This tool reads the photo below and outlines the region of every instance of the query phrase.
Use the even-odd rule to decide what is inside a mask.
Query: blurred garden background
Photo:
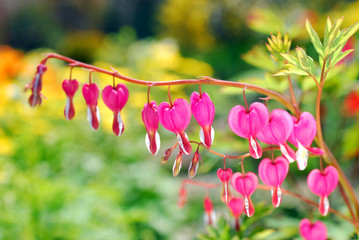
[[[186,171],[192,156],[185,157],[180,175],[175,178],[171,175],[175,153],[166,165],[160,165],[161,154],[176,142],[175,136],[160,126],[161,146],[159,154],[153,158],[148,152],[144,141],[146,132],[141,119],[141,111],[146,100],[147,87],[126,84],[130,92],[129,100],[122,112],[125,125],[125,133],[119,138],[112,133],[112,112],[100,101],[101,124],[98,131],[92,131],[86,119],[86,106],[80,91],[74,97],[76,116],[71,122],[65,120],[63,113],[66,97],[61,87],[62,80],[69,77],[69,67],[63,62],[53,59],[48,61],[48,71],[44,74],[43,93],[47,98],[40,107],[32,108],[27,103],[28,94],[23,93],[24,85],[31,81],[44,53],[54,52],[107,69],[111,66],[126,76],[153,81],[160,81],[210,76],[231,81],[242,81],[287,94],[288,82],[271,75],[281,68],[272,61],[264,44],[270,33],[288,33],[293,40],[292,47],[301,46],[316,60],[316,54],[305,29],[305,19],[309,19],[319,34],[323,34],[327,15],[334,19],[344,16],[343,28],[359,21],[359,1],[309,0],[288,1],[278,0],[257,0],[253,1],[235,0],[124,0],[0,0],[0,239],[44,240],[96,239],[238,239],[230,226],[232,219],[226,207],[220,200],[220,189],[210,191],[217,217],[220,221],[215,228],[207,228],[204,221],[203,200],[206,190],[195,186],[188,186],[188,203],[181,209],[177,207],[178,192],[183,179],[188,178]],[[333,70],[326,85],[322,103],[324,137],[359,195],[359,81],[359,54],[356,50]],[[330,239],[356,239],[353,226],[333,215],[321,219],[317,209],[285,195],[281,207],[274,209],[268,192],[258,190],[252,197],[257,210],[253,218],[243,218],[242,239],[299,239],[298,226],[300,219],[307,217],[322,220],[327,226]],[[247,152],[247,142],[232,133],[227,124],[228,111],[237,104],[243,104],[241,90],[205,86],[201,87],[210,94],[216,107],[214,127],[216,134],[212,148],[218,152],[237,155]],[[305,171],[301,172],[292,164],[289,174],[283,186],[316,201],[306,185],[306,177],[310,170],[319,166],[318,158],[313,158]],[[303,109],[314,114],[316,93],[314,81],[305,77],[294,77],[295,94]],[[220,158],[201,150],[204,165],[200,165],[195,180],[220,183],[215,172],[223,164]],[[188,99],[191,93],[198,90],[198,86],[178,86],[171,88],[173,98],[182,97]],[[337,189],[330,198],[331,206],[346,215],[348,211]],[[151,98],[158,102],[167,101],[166,87],[151,88]],[[92,79],[102,88],[112,82],[112,78],[95,72]],[[193,118],[187,133],[191,139],[198,140],[199,127]],[[75,68],[72,75],[81,83],[88,82],[88,72]],[[245,169],[256,171],[259,161],[248,158]],[[261,95],[248,91],[248,102],[258,101]],[[241,170],[237,161],[226,163],[235,171]],[[358,49],[357,35],[350,40],[351,48]],[[270,109],[282,107],[271,99],[268,104]]]

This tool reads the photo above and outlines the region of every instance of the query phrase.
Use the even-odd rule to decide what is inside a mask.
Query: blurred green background
[[[46,52],[55,52],[108,69],[112,66],[126,76],[155,81],[173,80],[207,75],[226,80],[247,82],[281,92],[288,97],[287,81],[271,75],[280,68],[271,59],[263,44],[271,33],[288,33],[293,40],[292,46],[303,46],[316,61],[316,56],[305,29],[305,19],[309,18],[317,32],[322,35],[327,15],[333,19],[344,16],[343,28],[359,21],[359,1],[310,0],[289,1],[199,0],[66,0],[62,1],[48,0],[0,0],[0,239],[89,239],[232,239],[236,234],[228,226],[233,220],[219,197],[220,189],[208,192],[214,203],[217,219],[222,219],[215,228],[206,228],[202,203],[206,190],[195,186],[188,186],[188,203],[180,210],[176,204],[181,181],[187,177],[187,168],[192,156],[185,157],[181,174],[173,179],[171,171],[176,152],[165,166],[160,164],[161,154],[176,142],[174,134],[167,132],[163,127],[159,128],[162,143],[159,155],[155,157],[149,154],[144,144],[145,130],[141,118],[141,111],[146,99],[147,88],[127,83],[131,97],[122,112],[126,129],[120,139],[111,132],[112,113],[100,100],[101,123],[98,131],[92,131],[86,120],[86,106],[79,90],[75,97],[76,117],[70,123],[62,116],[66,98],[61,88],[62,80],[69,77],[69,67],[59,60],[48,60],[48,70],[44,76],[43,93],[47,98],[40,107],[33,109],[27,105],[28,94],[23,93],[24,85],[32,80],[37,66]],[[359,87],[358,82],[359,56],[357,51],[334,69],[328,79],[323,98],[323,125],[325,138],[358,193],[359,151]],[[243,218],[242,238],[257,239],[299,239],[298,222],[305,217],[322,220],[327,225],[330,239],[349,239],[355,230],[350,224],[334,216],[319,217],[318,210],[284,195],[281,208],[273,209],[269,193],[258,190],[253,196],[256,212],[253,218]],[[228,112],[234,105],[243,104],[241,90],[203,86],[213,99],[217,111],[214,126],[216,134],[212,148],[222,153],[239,155],[248,151],[246,141],[235,136],[230,130],[227,123]],[[310,170],[319,166],[317,158],[312,158],[305,172],[299,172],[293,164],[283,187],[317,201],[306,186],[306,177]],[[293,77],[295,93],[303,109],[314,113],[315,83],[305,77]],[[221,159],[201,150],[204,165],[200,165],[195,180],[217,183],[216,170],[223,165]],[[182,97],[188,99],[192,91],[198,91],[198,86],[179,86],[171,88],[173,98]],[[330,198],[331,206],[344,214],[349,214],[337,189]],[[166,88],[151,88],[151,98],[158,102],[167,101]],[[112,82],[113,78],[95,73],[92,78],[101,88]],[[198,140],[199,127],[193,118],[187,132],[191,140]],[[88,82],[88,72],[74,68],[73,76],[81,83]],[[248,158],[245,169],[256,171],[259,161]],[[248,92],[248,102],[258,101],[260,95]],[[281,107],[277,102],[269,101],[269,109]],[[227,163],[235,171],[239,170],[238,162]],[[358,49],[358,42],[355,37],[350,40],[352,47]]]

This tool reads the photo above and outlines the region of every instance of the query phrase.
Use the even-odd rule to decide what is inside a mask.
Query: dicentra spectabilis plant
[[[359,232],[359,205],[357,196],[335,157],[324,141],[321,122],[321,97],[329,71],[354,50],[342,50],[348,40],[359,29],[359,22],[346,29],[340,29],[343,18],[332,23],[328,17],[322,42],[308,20],[306,26],[310,39],[319,57],[317,63],[299,46],[294,51],[290,51],[291,41],[287,33],[284,37],[279,33],[268,38],[267,48],[273,60],[281,69],[272,76],[287,79],[290,98],[274,91],[245,83],[220,80],[209,77],[156,82],[140,80],[124,76],[114,70],[110,71],[77,61],[55,53],[49,53],[37,68],[34,79],[25,87],[32,90],[28,102],[33,107],[42,103],[43,76],[46,70],[47,59],[55,58],[68,62],[71,67],[81,67],[90,71],[89,82],[79,83],[70,76],[69,80],[65,79],[62,85],[67,97],[65,116],[69,121],[75,114],[75,108],[72,100],[79,86],[82,85],[82,93],[87,106],[87,117],[91,127],[96,130],[100,123],[100,114],[98,104],[100,89],[91,79],[92,72],[105,74],[132,84],[148,86],[147,100],[142,111],[142,118],[146,131],[145,144],[152,155],[156,155],[160,151],[159,122],[167,130],[174,133],[177,138],[177,143],[165,151],[160,163],[166,164],[174,150],[178,150],[172,169],[174,177],[180,173],[184,155],[192,154],[192,144],[197,149],[194,153],[188,169],[189,178],[195,177],[201,158],[201,150],[205,150],[223,159],[223,168],[217,169],[217,176],[221,183],[209,183],[187,179],[183,180],[179,193],[178,206],[183,208],[188,196],[187,185],[195,185],[205,188],[204,209],[208,224],[215,225],[214,205],[208,196],[209,189],[223,188],[219,197],[228,208],[236,220],[235,229],[240,231],[240,219],[243,211],[248,217],[256,218],[255,205],[250,198],[255,198],[259,189],[271,191],[273,207],[279,207],[282,202],[282,196],[294,197],[315,208],[319,208],[320,214],[324,216],[332,213],[352,224]],[[201,92],[205,84],[243,89],[244,107],[238,102],[229,102],[228,109],[232,108],[228,113],[227,134],[233,138],[235,134],[248,141],[248,147],[242,155],[230,155],[217,152],[214,137],[213,123],[215,116],[215,104],[207,92]],[[112,85],[106,86],[102,91],[102,99],[107,107],[114,113],[113,124],[113,132],[118,136],[123,133],[124,127],[120,113],[128,100],[129,92],[124,84],[115,85],[115,80]],[[306,193],[296,193],[281,187],[293,183],[285,180],[286,176],[297,173],[289,170],[290,163],[296,162],[299,170],[304,170],[308,163],[308,158],[313,158],[309,161],[320,162],[321,170],[315,169],[310,172],[307,178],[307,184],[312,193],[319,196],[319,204],[309,199],[315,199],[314,195],[310,196]],[[317,97],[315,103],[315,112],[302,111],[299,100],[295,97],[292,76],[306,76],[312,79],[317,89]],[[311,223],[308,219],[302,219],[297,234],[308,240],[323,240],[327,238],[327,229],[322,222]],[[179,98],[172,102],[169,88],[176,85],[199,85],[199,93],[193,92],[190,98],[190,104],[187,99]],[[330,208],[328,197],[338,186],[348,210],[345,214]],[[169,102],[162,102],[158,106],[155,100],[150,101],[150,88],[167,85]],[[198,140],[189,138],[185,131],[190,131],[189,126],[192,114],[201,128]],[[254,101],[248,106],[244,91],[253,91],[267,96],[266,102]],[[265,185],[259,184],[256,171],[244,172],[244,162],[253,161],[258,167],[258,175]],[[283,109],[271,109],[267,104],[267,100],[276,101],[283,105]],[[226,161],[237,161],[241,169],[226,167]],[[238,145],[243,139],[234,138]],[[247,226],[244,231],[251,231]],[[324,162],[327,166],[323,169]],[[313,218],[313,214],[307,214]]]

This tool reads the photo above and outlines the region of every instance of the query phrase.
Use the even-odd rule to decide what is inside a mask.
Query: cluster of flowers
[[[270,114],[265,104],[255,102],[248,107],[245,98],[246,106],[237,105],[231,109],[228,118],[229,127],[238,136],[248,139],[249,145],[249,153],[253,158],[258,159],[262,157],[262,149],[257,140],[270,145],[278,145],[282,155],[274,159],[264,158],[260,163],[258,169],[259,178],[267,185],[271,187],[272,203],[276,208],[281,204],[282,196],[281,185],[287,175],[290,163],[296,161],[299,169],[303,170],[307,167],[308,151],[316,155],[322,155],[323,151],[318,148],[310,147],[316,135],[317,129],[315,118],[308,112],[302,112],[298,119],[282,109],[275,109]],[[172,175],[177,176],[181,168],[183,154],[189,155],[192,151],[191,143],[185,131],[191,120],[192,114],[201,127],[199,135],[201,142],[205,147],[210,148],[214,138],[214,130],[212,126],[215,113],[215,107],[208,94],[200,91],[200,93],[193,92],[189,103],[184,99],[179,98],[174,101],[164,102],[158,105],[155,101],[145,103],[142,113],[142,118],[147,132],[145,140],[147,147],[151,154],[156,155],[160,147],[160,137],[157,130],[160,123],[166,129],[176,134],[180,150],[174,163]],[[252,172],[238,172],[233,174],[232,170],[227,168],[217,170],[217,175],[223,184],[223,188],[221,196],[222,201],[227,205],[237,220],[243,211],[249,218],[256,211],[250,197],[255,191],[258,185],[258,176]],[[336,187],[339,179],[337,170],[331,165],[322,170],[314,169],[308,176],[307,182],[311,191],[320,197],[319,202],[319,211],[324,216],[328,214],[329,208],[328,196]],[[124,125],[120,113],[128,100],[129,94],[127,87],[123,84],[107,85],[102,91],[102,98],[106,106],[114,112],[113,125],[113,132],[119,137],[124,132]],[[99,90],[98,86],[90,80],[89,84],[82,85],[82,93],[87,105],[87,117],[91,126],[95,131],[99,126],[100,118],[98,106]],[[71,120],[75,114],[73,98],[79,87],[77,79],[63,80],[62,86],[67,98],[64,114],[67,120]],[[44,64],[40,64],[30,86],[32,93],[29,99],[29,105],[34,106],[41,104],[42,77],[47,68]],[[197,148],[188,170],[189,177],[192,178],[196,174],[201,157]],[[205,202],[205,209],[209,217],[212,215],[212,203],[206,197]],[[234,189],[244,197],[232,197],[229,188],[229,181]],[[167,162],[174,148],[170,148],[165,153],[163,162]],[[288,145],[287,140],[297,148],[296,152]]]

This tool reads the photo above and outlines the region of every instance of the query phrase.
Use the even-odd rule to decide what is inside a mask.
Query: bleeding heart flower
[[[316,221],[315,223],[311,223],[309,219],[302,219],[299,225],[299,231],[301,236],[306,240],[326,240],[327,238],[327,229],[325,225],[320,221]]]
[[[323,172],[317,169],[312,170],[309,174],[307,180],[307,182],[308,186],[313,193],[320,197],[319,202],[319,210],[322,215],[325,216],[328,214],[330,207],[328,197],[335,189],[338,183],[339,179],[339,175],[336,169],[332,166],[329,166],[325,168]]]
[[[293,162],[296,158],[294,150],[290,148],[286,142],[293,130],[293,121],[290,114],[286,111],[281,109],[274,109],[271,113],[268,125],[259,133],[258,132],[257,138],[261,141],[267,144],[276,145],[280,146],[280,149],[283,155],[289,162]]]
[[[243,138],[247,138],[249,141],[249,151],[252,157],[258,159],[262,156],[262,150],[256,139],[256,135],[265,128],[268,123],[269,119],[269,113],[267,107],[263,104],[258,102],[254,102],[256,103],[251,104],[248,112],[243,106],[239,105],[232,108],[229,114],[228,121],[230,127],[233,132],[237,135]]]
[[[214,105],[209,96],[206,92],[204,92],[200,95],[199,93],[195,92],[193,92],[190,99],[191,109],[194,117],[197,121],[200,126],[201,126],[200,134],[200,139],[203,144],[208,147],[212,145],[215,133],[213,127],[212,129],[212,125],[214,118],[215,113],[215,109]]]
[[[145,142],[148,149],[152,155],[156,155],[160,148],[160,136],[157,130],[158,130],[159,117],[158,113],[158,109],[157,105],[155,101],[150,102],[152,103],[145,103],[144,107],[142,111],[142,119],[145,125],[147,133],[146,135]]]
[[[66,101],[66,105],[64,110],[64,114],[67,120],[71,120],[74,116],[75,114],[75,110],[73,102],[73,98],[78,89],[78,87],[79,85],[77,80],[75,79],[70,80],[66,79],[65,79],[62,84],[62,87],[65,92],[67,97]]]
[[[204,209],[206,214],[205,216],[205,220],[208,225],[213,225],[215,218],[215,214],[213,210],[213,204],[211,200],[208,196],[206,196],[203,203],[204,205]]]
[[[232,175],[231,183],[234,189],[241,194],[244,198],[245,208],[245,212],[248,217],[250,217],[254,214],[255,210],[252,202],[250,198],[251,195],[253,194],[257,187],[258,183],[258,178],[255,173],[251,172],[247,172],[247,173],[243,175],[242,173],[238,172]]]
[[[37,66],[37,70],[34,78],[31,83],[26,86],[25,89],[31,88],[32,93],[29,98],[28,100],[29,104],[31,107],[35,107],[37,105],[41,105],[43,96],[41,92],[42,88],[42,77],[45,72],[47,69],[46,65],[42,63]]]
[[[298,120],[292,116],[292,119],[294,123],[293,130],[288,140],[298,148],[296,155],[296,159],[299,170],[303,170],[307,167],[308,154],[308,150],[314,154],[319,155],[324,154],[323,150],[319,148],[310,147],[316,135],[317,131],[317,127],[315,118],[308,112],[303,112]]]
[[[187,193],[186,189],[182,186],[179,192],[179,195],[177,204],[179,208],[182,208],[185,204],[187,201]]]
[[[92,83],[90,84],[84,84],[82,88],[82,93],[87,105],[88,105],[87,110],[87,119],[90,124],[91,127],[95,130],[97,130],[99,126],[100,118],[99,110],[97,105],[98,101],[99,94],[99,90],[96,84]]]
[[[199,149],[197,149],[189,166],[188,171],[189,178],[193,178],[197,172],[199,164],[199,160],[202,160],[200,155],[199,153]]]
[[[129,93],[127,87],[123,84],[119,84],[115,87],[109,85],[104,88],[102,92],[102,98],[105,104],[114,114],[114,116],[112,128],[116,136],[121,136],[124,130],[124,125],[121,116],[120,112],[127,102],[129,95]]]
[[[221,197],[222,202],[227,203],[231,200],[231,193],[228,184],[231,178],[233,173],[232,169],[229,168],[225,169],[221,169],[221,168],[217,170],[217,175],[221,182],[222,182],[223,186],[222,190]]]
[[[282,183],[287,175],[289,168],[289,164],[287,160],[283,157],[279,156],[273,161],[272,161],[268,158],[263,159],[259,165],[258,169],[258,173],[261,180],[267,185],[271,186],[272,188],[271,187],[272,202],[273,206],[278,207],[280,204],[282,200],[282,193],[280,187]]]
[[[185,100],[180,98],[175,100],[172,106],[168,102],[163,102],[159,105],[158,109],[159,115],[159,120],[162,125],[168,130],[175,133],[177,135],[177,139],[181,148],[186,155],[190,154],[192,149],[191,145],[188,138],[187,134],[184,132],[190,122],[191,118],[191,109],[189,103]]]
[[[238,232],[240,229],[240,227],[239,218],[242,213],[244,209],[244,200],[240,197],[233,197],[228,203],[227,205],[235,219],[235,228]]]

